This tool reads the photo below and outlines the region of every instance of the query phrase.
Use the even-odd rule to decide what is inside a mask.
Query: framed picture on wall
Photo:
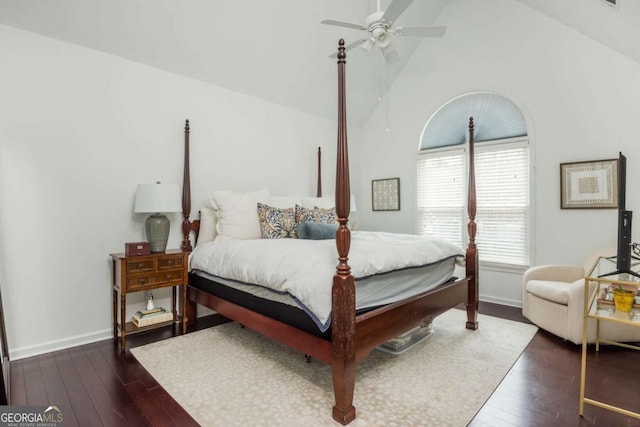
[[[618,208],[618,192],[619,159],[609,159],[607,160],[588,161],[560,164],[561,186],[561,209],[612,208]]]
[[[400,211],[400,178],[388,178],[384,179],[372,180],[372,211]]]

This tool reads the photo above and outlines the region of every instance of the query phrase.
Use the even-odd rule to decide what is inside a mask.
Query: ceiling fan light
[[[362,49],[368,53],[371,53],[375,45],[375,43],[373,39],[371,38],[369,38],[360,46]]]
[[[390,34],[388,32],[384,31],[376,35],[375,34],[376,42],[380,47],[384,47],[388,46],[391,42]]]

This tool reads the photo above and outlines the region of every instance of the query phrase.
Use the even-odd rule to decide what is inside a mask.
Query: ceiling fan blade
[[[380,48],[387,64],[392,64],[390,63],[396,62],[400,60],[400,58],[397,52],[393,46],[392,45],[388,45]]]
[[[393,0],[389,6],[384,13],[381,19],[390,23],[396,20],[407,8],[414,0]]]
[[[345,46],[345,52],[350,50],[361,45],[369,40],[370,39],[365,38],[365,39],[356,40],[356,41],[350,43]],[[333,58],[337,58],[337,51],[328,57]]]
[[[393,31],[396,35],[403,36],[428,37],[441,37],[446,31],[446,27],[442,26],[436,27],[399,27]]]
[[[321,21],[321,24],[331,25],[350,28],[361,30],[366,30],[366,29],[363,25],[347,22],[328,19],[326,20]]]

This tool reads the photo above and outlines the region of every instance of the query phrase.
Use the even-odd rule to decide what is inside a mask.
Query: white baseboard
[[[9,352],[10,360],[18,360],[47,353],[66,349],[78,346],[92,343],[107,339],[112,339],[113,335],[112,329],[100,331],[68,338],[56,341],[52,341],[35,345],[12,349]],[[203,306],[198,306],[198,313],[197,318],[216,313]]]
[[[521,301],[502,298],[486,295],[480,295],[479,297],[480,301],[486,302],[503,305],[513,307],[521,308],[522,306]]]
[[[112,339],[113,330],[111,329],[101,331],[67,338],[62,340],[55,341],[51,341],[44,343],[9,350],[10,361],[18,360],[47,353],[53,352],[108,339]]]

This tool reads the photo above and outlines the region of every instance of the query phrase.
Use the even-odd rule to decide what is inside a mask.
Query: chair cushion
[[[568,305],[569,299],[569,295],[570,283],[564,282],[540,280],[530,280],[526,286],[526,291],[540,298],[556,303],[564,305]]]

